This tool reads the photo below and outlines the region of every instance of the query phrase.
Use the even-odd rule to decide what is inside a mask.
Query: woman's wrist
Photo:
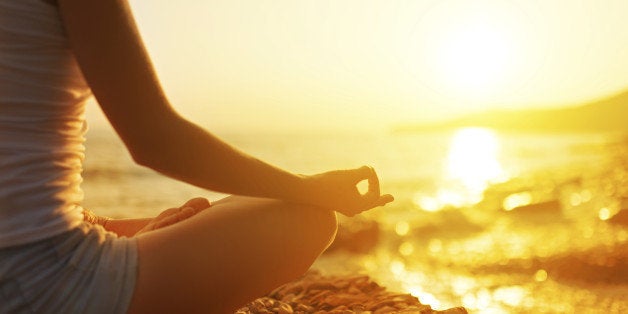
[[[290,190],[290,196],[289,200],[298,203],[320,206],[320,195],[316,195],[317,193],[316,183],[312,176],[307,175],[297,174],[294,184]]]
[[[111,218],[97,215],[91,211],[86,209],[83,210],[84,221],[94,224],[97,224],[102,225],[106,230],[106,225]]]
[[[103,226],[104,229],[108,230],[107,227],[108,222],[112,219],[111,218],[103,216],[98,216],[98,221],[97,223]]]

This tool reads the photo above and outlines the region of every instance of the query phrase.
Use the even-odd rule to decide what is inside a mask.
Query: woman
[[[138,33],[128,5],[124,0],[87,1],[83,0],[0,0],[0,220],[0,312],[175,313],[201,312],[212,313],[230,312],[254,298],[304,273],[333,239],[336,229],[335,211],[350,216],[392,201],[392,196],[380,194],[378,179],[372,167],[335,171],[309,176],[299,176],[274,167],[238,151],[176,113],[163,93]],[[191,199],[180,207],[168,209],[153,219],[112,220],[95,216],[81,208],[80,172],[83,156],[84,102],[92,93],[136,162],[176,179],[208,189],[234,195],[211,204],[204,198]],[[356,183],[368,179],[369,191],[362,196],[356,188]]]

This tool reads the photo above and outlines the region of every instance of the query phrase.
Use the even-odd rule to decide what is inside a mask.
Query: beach
[[[340,226],[335,243],[318,259],[306,276],[274,291],[240,309],[245,313],[333,312],[337,313],[384,312],[428,313],[435,311],[482,313],[624,313],[628,310],[628,143],[622,134],[511,134],[482,129],[468,128],[436,133],[405,134],[387,133],[360,134],[325,132],[306,134],[221,134],[228,142],[253,155],[296,173],[313,173],[368,164],[376,168],[381,178],[382,190],[395,196],[395,203],[363,213],[355,218],[339,217]],[[109,131],[90,130],[88,137],[84,178],[85,206],[99,214],[117,218],[150,216],[193,197],[202,196],[215,200],[225,196],[176,182],[134,165],[121,145]]]
[[[258,299],[237,310],[235,314],[262,313],[335,313],[339,314],[352,313],[399,313],[442,314],[462,314],[468,312],[463,308],[459,307],[441,311],[432,309],[429,305],[420,303],[419,299],[409,294],[396,293],[388,291],[376,283],[366,275],[356,276],[324,276],[315,271],[310,271],[300,279],[277,288],[266,296]]]

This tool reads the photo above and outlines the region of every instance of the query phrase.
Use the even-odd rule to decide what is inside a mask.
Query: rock
[[[621,225],[628,226],[628,208],[621,210],[614,215],[609,219],[608,218],[608,222]]]
[[[355,253],[363,253],[368,252],[376,246],[379,241],[380,235],[380,229],[379,224],[375,221],[358,216],[356,216],[350,220],[339,217],[340,221],[337,234],[335,239],[331,246],[325,251],[328,252],[338,250],[344,250]]]
[[[292,314],[293,312],[293,310],[291,306],[287,304],[284,303],[279,305],[277,312],[279,314]]]
[[[351,277],[337,276],[323,276],[316,272],[309,272],[303,277],[296,281],[281,286],[267,295],[252,302],[238,310],[236,314],[263,313],[279,313],[283,314],[298,313],[323,313],[346,314],[354,313],[369,314],[394,313],[417,313],[426,314],[437,313],[452,314],[467,313],[464,308],[454,308],[443,311],[432,310],[430,306],[420,303],[419,299],[409,294],[402,294],[390,292],[373,281],[367,276],[355,276]]]
[[[515,214],[525,214],[548,215],[546,214],[555,215],[559,215],[562,213],[561,208],[561,204],[559,200],[555,199],[548,200],[542,201],[516,207],[511,210],[510,213]]]
[[[442,314],[464,314],[468,313],[465,308],[461,307],[454,307],[456,308],[452,308],[442,311],[436,311],[437,313]]]
[[[389,306],[386,306],[382,307],[373,312],[373,314],[379,314],[398,312],[397,308]]]

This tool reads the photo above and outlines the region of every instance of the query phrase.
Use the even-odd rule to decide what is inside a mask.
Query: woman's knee
[[[283,268],[286,272],[286,277],[284,281],[291,280],[300,276],[307,271],[317,258],[330,246],[334,239],[337,231],[337,222],[335,212],[314,207],[306,206],[301,204],[281,203],[275,204],[287,210],[283,211],[287,217],[284,228],[290,230],[282,241],[284,243],[285,253],[292,256],[281,260],[288,264]]]
[[[331,210],[326,210],[323,217],[322,222],[324,231],[323,238],[324,243],[324,247],[321,252],[322,253],[329,248],[335,239],[338,230],[338,226],[337,215],[335,211]]]
[[[284,206],[288,205],[289,211],[289,215],[296,218],[289,223],[295,224],[290,228],[295,230],[295,234],[299,239],[298,249],[308,256],[311,263],[325,250],[330,246],[334,239],[337,231],[337,221],[335,212],[330,210],[299,204],[284,204]]]
[[[338,227],[336,213],[331,210],[327,210],[319,208],[306,208],[301,210],[308,213],[309,219],[308,223],[313,224],[316,231],[317,240],[320,241],[321,246],[321,252],[325,250],[333,241],[337,232]]]

